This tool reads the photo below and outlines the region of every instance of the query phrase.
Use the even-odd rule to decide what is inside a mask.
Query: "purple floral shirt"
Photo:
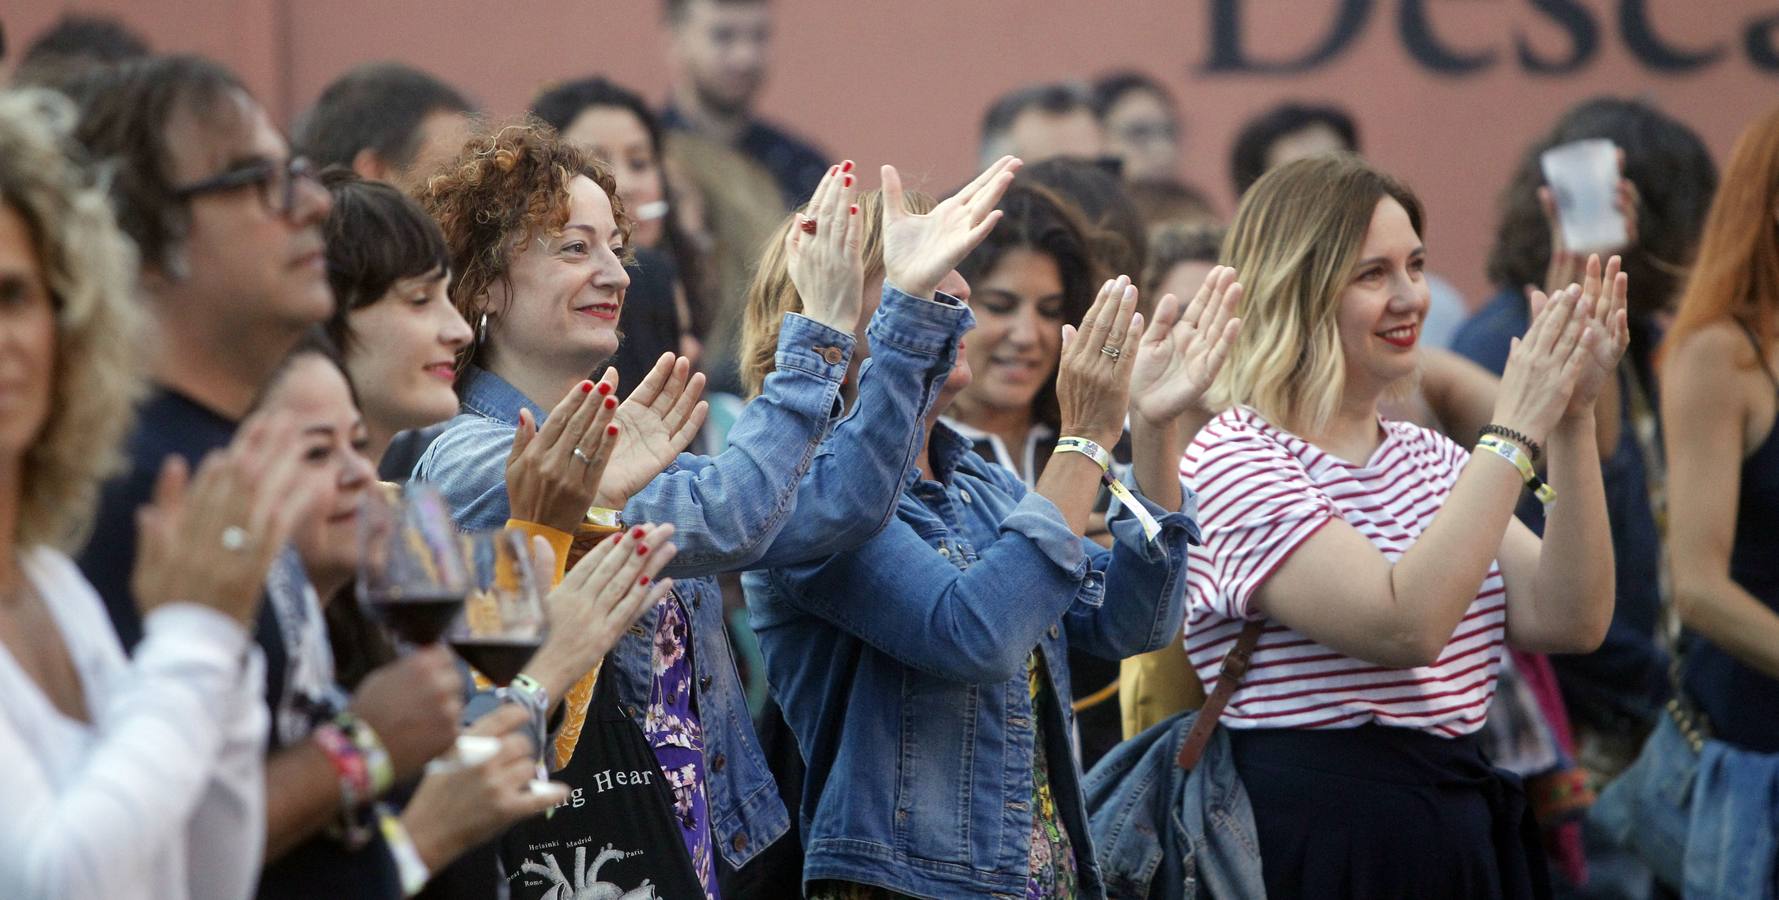
[[[660,614],[653,647],[653,679],[644,730],[675,799],[675,811],[695,870],[704,887],[707,900],[720,900],[714,871],[705,774],[704,734],[694,703],[688,617],[677,593],[670,593],[660,602]]]

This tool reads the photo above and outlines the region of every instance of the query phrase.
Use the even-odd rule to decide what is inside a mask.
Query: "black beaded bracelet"
[[[1479,436],[1494,435],[1524,445],[1534,463],[1542,457],[1542,448],[1538,443],[1522,433],[1506,427],[1493,424],[1488,424],[1479,429]]]

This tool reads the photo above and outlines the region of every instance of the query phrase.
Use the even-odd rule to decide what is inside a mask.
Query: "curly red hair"
[[[632,225],[617,192],[616,181],[608,166],[561,140],[548,124],[532,119],[474,136],[443,171],[428,178],[417,199],[444,231],[454,280],[451,290],[454,306],[473,324],[484,314],[504,311],[490,308],[489,291],[498,282],[510,289],[510,265],[518,253],[525,252],[529,235],[555,233],[567,223],[569,201],[568,186],[576,176],[585,176],[599,186],[610,200],[616,225],[627,243]],[[478,341],[465,351],[463,362],[469,362],[482,344],[478,327]]]

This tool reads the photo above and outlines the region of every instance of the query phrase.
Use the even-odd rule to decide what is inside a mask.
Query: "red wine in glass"
[[[506,686],[520,673],[541,645],[542,639],[538,637],[472,636],[463,635],[451,638],[450,645],[458,655],[497,686]]]
[[[405,643],[417,646],[427,646],[438,642],[456,618],[465,598],[463,593],[405,593],[401,594],[379,594],[368,597],[368,602],[380,620]]]

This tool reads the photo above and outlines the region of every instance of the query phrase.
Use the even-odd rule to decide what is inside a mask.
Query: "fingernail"
[[[650,578],[645,575],[640,577],[639,584],[645,586],[650,583]]]
[[[605,408],[610,409],[614,409],[617,405],[615,398],[607,397],[604,401]]]
[[[609,383],[602,382],[597,385],[598,394],[599,392],[602,396],[611,393],[611,387]]]
[[[589,393],[593,390],[593,386],[591,382],[583,381],[580,386],[581,391],[584,393]]]
[[[851,187],[855,181],[852,175],[845,175],[843,182],[843,187]]]
[[[841,167],[841,172],[851,172],[854,167],[854,163],[850,160],[846,160]]]
[[[617,436],[619,428],[615,424],[608,426],[607,432],[609,436]]]
[[[859,212],[859,208],[856,204],[850,205],[850,214],[855,215]]]
[[[637,548],[637,555],[645,555],[649,552],[649,548],[645,545],[639,545]]]
[[[834,166],[830,168],[829,176],[832,176],[839,173],[839,166]]]
[[[645,532],[643,528],[637,526],[632,532],[632,537],[639,540],[645,536]]]
[[[623,532],[619,531],[609,535],[605,542],[606,543],[617,543],[623,536]]]

